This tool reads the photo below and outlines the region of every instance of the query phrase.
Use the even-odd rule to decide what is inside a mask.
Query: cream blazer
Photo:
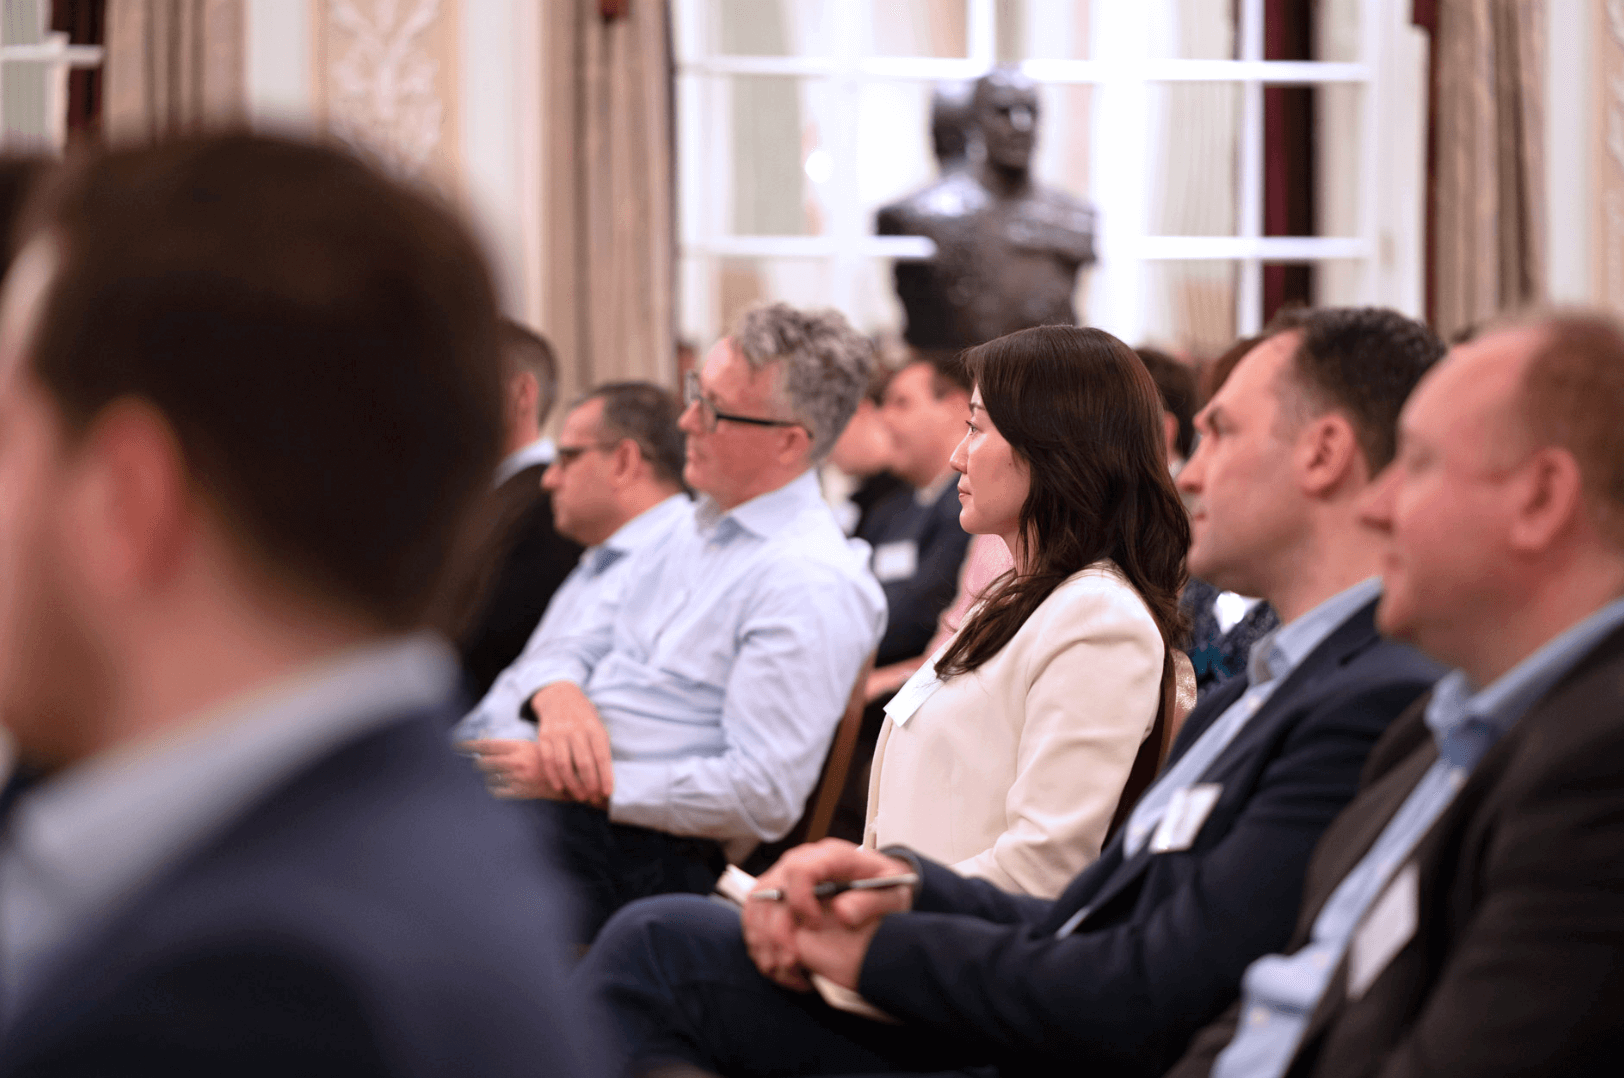
[[[900,844],[1007,890],[1053,899],[1098,854],[1139,747],[1154,723],[1160,700],[1165,647],[1148,607],[1111,561],[1100,561],[1069,577],[1044,601],[1003,649],[974,672],[947,679],[899,727],[888,716],[881,729],[872,764],[864,843],[872,848]]]

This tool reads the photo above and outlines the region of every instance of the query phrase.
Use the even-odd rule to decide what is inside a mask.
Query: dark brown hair
[[[538,423],[545,424],[557,401],[558,377],[556,354],[551,344],[544,336],[517,322],[504,317],[499,324],[498,332],[504,369],[509,377],[525,372],[530,373],[536,380],[538,389],[536,410]]]
[[[421,623],[466,535],[467,517],[499,458],[502,422],[497,310],[486,266],[464,227],[444,208],[333,149],[233,133],[88,156],[71,164],[44,186],[28,211],[20,236],[54,240],[59,259],[32,346],[33,370],[57,404],[70,433],[82,433],[115,400],[140,399],[161,413],[176,437],[194,485],[259,569],[283,587],[393,629]]]
[[[1175,418],[1177,425],[1175,447],[1181,456],[1188,457],[1193,446],[1195,432],[1193,422],[1196,406],[1197,381],[1195,371],[1187,364],[1164,352],[1153,348],[1143,347],[1134,350],[1150,374],[1158,390],[1163,409]]]
[[[1578,463],[1586,496],[1605,536],[1617,546],[1624,546],[1624,427],[1618,418],[1624,413],[1624,327],[1611,317],[1589,312],[1561,310],[1535,316],[1524,323],[1537,329],[1543,337],[1524,369],[1524,412],[1534,439],[1566,448]]]
[[[1135,353],[1118,339],[1099,329],[1052,325],[1019,331],[971,349],[965,356],[991,421],[1030,471],[1030,489],[1018,517],[1022,533],[1035,535],[1035,561],[1026,571],[1007,574],[962,629],[937,667],[944,676],[975,670],[1002,649],[1037,608],[1065,579],[1100,559],[1111,559],[1146,603],[1167,645],[1176,646],[1187,626],[1177,603],[1186,578],[1184,561],[1190,538],[1189,521],[1168,473],[1162,431],[1160,399],[1155,384]]]
[[[1260,336],[1240,338],[1216,358],[1204,364],[1201,369],[1198,411],[1216,394],[1241,360],[1266,338]]]
[[[626,381],[600,385],[582,396],[570,410],[597,398],[603,401],[601,432],[610,439],[630,439],[636,443],[643,458],[648,461],[657,481],[678,490],[688,490],[682,476],[685,463],[685,436],[677,424],[685,405],[669,392],[651,383],[639,381]]]
[[[1391,461],[1396,451],[1397,420],[1404,403],[1423,375],[1446,353],[1445,345],[1427,326],[1390,309],[1370,307],[1301,308],[1283,312],[1268,326],[1267,335],[1296,331],[1301,335],[1288,371],[1299,396],[1297,413],[1316,417],[1334,409],[1344,414],[1351,423],[1372,477]],[[1294,410],[1281,408],[1282,417]]]

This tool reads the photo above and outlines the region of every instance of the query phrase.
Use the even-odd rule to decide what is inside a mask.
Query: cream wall
[[[250,121],[259,129],[332,134],[363,149],[399,175],[429,183],[464,208],[487,250],[505,310],[519,320],[544,327],[540,286],[539,115],[539,24],[532,0],[247,0],[246,81]]]

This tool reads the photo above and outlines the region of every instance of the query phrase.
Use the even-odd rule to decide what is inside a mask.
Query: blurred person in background
[[[1162,351],[1142,346],[1135,351],[1155,381],[1161,399],[1163,409],[1162,422],[1169,471],[1175,478],[1192,451],[1195,437],[1193,418],[1197,408],[1197,374],[1191,366]]]
[[[530,653],[525,691],[539,723],[536,738],[471,742],[497,796],[537,799],[562,830],[565,864],[586,899],[580,935],[585,942],[615,909],[637,897],[676,891],[708,893],[728,860],[789,832],[802,814],[862,665],[877,644],[884,624],[884,597],[867,566],[867,546],[843,536],[819,490],[814,468],[833,447],[867,385],[873,349],[836,311],[805,312],[777,303],[750,310],[689,379],[680,427],[687,435],[684,480],[701,496],[667,540],[631,565],[620,602],[599,602],[574,631],[548,638]]]
[[[677,425],[682,407],[670,393],[647,382],[608,383],[587,393],[569,409],[560,432],[560,443],[543,479],[558,532],[586,549],[553,598],[521,655],[501,673],[489,691],[453,731],[455,741],[483,738],[534,739],[536,719],[524,687],[530,683],[529,661],[548,639],[576,631],[600,602],[618,603],[635,556],[664,542],[692,507],[681,478],[684,464],[684,437]]]
[[[0,715],[18,744],[0,841],[0,1075],[163,1074],[329,1075],[595,1073],[582,1014],[561,992],[563,890],[523,819],[490,800],[443,744],[458,696],[456,655],[423,626],[501,453],[502,380],[494,290],[472,237],[441,207],[331,149],[234,134],[82,158],[51,180],[32,204],[0,309]]]
[[[552,597],[581,556],[582,545],[555,529],[550,495],[542,487],[542,476],[554,459],[555,443],[541,433],[553,409],[557,393],[557,365],[552,347],[542,336],[506,318],[500,328],[500,349],[504,370],[504,456],[495,473],[494,487],[484,508],[491,531],[487,546],[476,558],[459,611],[452,618],[452,635],[460,652],[469,699],[480,700],[500,672],[514,661],[535,629]]]
[[[834,510],[843,532],[850,537],[857,534],[879,502],[906,485],[891,469],[893,450],[890,431],[879,415],[886,389],[894,372],[877,358],[872,368],[865,393],[860,397],[853,415],[820,469],[820,479],[824,494]]]

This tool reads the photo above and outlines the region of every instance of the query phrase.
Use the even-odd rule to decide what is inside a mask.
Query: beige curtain
[[[244,54],[244,0],[107,0],[104,125],[109,141],[143,141],[215,125],[242,121],[245,111]]]
[[[1434,325],[1446,337],[1496,314],[1544,299],[1546,282],[1544,202],[1544,0],[1440,0],[1437,6],[1435,172],[1432,194]]]
[[[542,75],[543,79],[541,325],[559,351],[565,396],[605,381],[639,377],[674,388],[674,164],[671,60],[667,5],[661,0],[628,0],[608,6],[597,0],[550,0],[542,6]],[[606,18],[605,7],[622,13]]]

